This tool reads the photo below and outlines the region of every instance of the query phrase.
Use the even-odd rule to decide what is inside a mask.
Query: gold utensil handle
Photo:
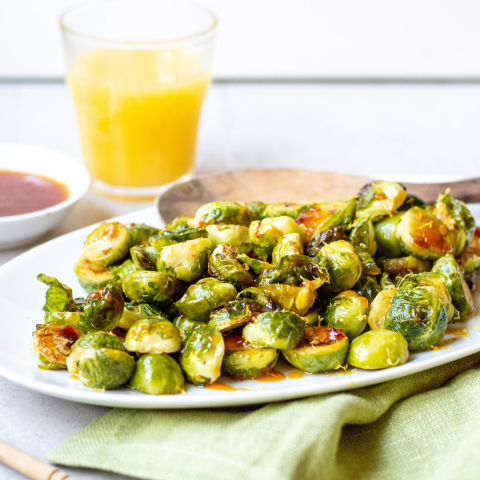
[[[46,464],[39,460],[12,446],[0,439],[0,461],[11,468],[34,480],[76,480],[64,472],[63,472],[54,466]]]

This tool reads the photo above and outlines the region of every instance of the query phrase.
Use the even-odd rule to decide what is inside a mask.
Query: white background
[[[278,78],[293,79],[370,78],[480,78],[480,1],[474,0],[199,0],[218,14],[220,22],[214,72],[217,79],[267,79]],[[0,79],[63,77],[64,67],[58,22],[60,13],[80,0],[0,0]]]

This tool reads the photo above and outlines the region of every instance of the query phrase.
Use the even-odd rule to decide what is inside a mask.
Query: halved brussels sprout
[[[242,225],[247,226],[255,219],[255,214],[248,207],[245,203],[224,201],[219,201],[206,204],[199,208],[196,213],[193,222],[197,227],[201,227],[212,224],[219,224]]]
[[[125,225],[131,235],[132,241],[131,246],[143,245],[148,246],[149,244],[149,237],[158,233],[159,229],[150,226],[143,223],[130,223]]]
[[[144,353],[153,353],[158,354],[179,352],[181,345],[181,338],[178,328],[171,322],[164,318],[145,318],[134,323],[127,332],[125,344],[128,351]]]
[[[302,243],[305,241],[307,234],[305,228],[301,225],[297,224],[291,217],[285,216],[281,216],[279,217],[272,217],[266,218],[260,221],[255,221],[250,224],[249,233],[250,242],[261,245],[265,245],[274,247],[284,235],[295,233],[299,233]]]
[[[464,276],[472,285],[473,288],[480,274],[480,227],[477,227],[474,237],[467,247],[460,255],[457,259],[460,267],[463,271]]]
[[[117,325],[117,327],[122,329],[127,330],[136,322],[143,319],[148,318],[160,318],[164,315],[160,310],[153,306],[149,305],[145,303],[125,303],[124,309],[122,315],[122,316]]]
[[[82,250],[85,257],[92,262],[104,266],[108,266],[121,261],[127,254],[132,244],[132,238],[129,230],[122,224],[118,222],[113,222],[109,223],[103,223],[98,227],[87,237]]]
[[[272,264],[277,267],[282,257],[289,255],[303,255],[304,251],[303,247],[303,243],[300,234],[296,233],[292,233],[283,236],[276,245],[273,250],[272,257]]]
[[[189,381],[195,385],[205,385],[214,383],[221,376],[221,367],[224,355],[225,348],[222,334],[212,327],[207,326],[198,329],[191,333],[188,337],[180,357],[180,363]]]
[[[365,369],[383,369],[398,366],[406,363],[409,356],[408,344],[402,334],[383,329],[375,329],[362,334],[354,340],[351,344],[347,359],[348,363],[355,367]]]
[[[371,329],[384,329],[385,319],[386,315],[390,308],[392,299],[395,294],[397,290],[396,288],[388,288],[381,291],[375,298],[371,304],[370,309],[368,316],[368,323]]]
[[[273,312],[265,312],[255,317],[252,322],[247,324],[243,330],[243,338],[255,347],[285,349],[293,348],[300,342],[303,337],[305,324],[299,316],[292,312],[286,311],[277,311]]]
[[[212,247],[211,240],[204,238],[197,238],[199,239],[190,240],[174,245],[163,247],[158,256],[156,265],[158,270],[186,282],[191,283],[200,279],[207,269],[208,257]]]
[[[202,238],[207,238],[208,234],[207,230],[204,228],[188,228],[184,230],[176,230],[172,231],[162,230],[159,234],[151,236],[149,241],[151,245],[159,250],[163,249],[164,247],[181,243],[191,240]]]
[[[189,228],[194,218],[195,217],[189,216],[180,216],[176,218],[170,223],[163,228],[163,231],[181,231]]]
[[[283,351],[282,353],[287,361],[297,368],[305,372],[314,373],[318,373],[334,369],[342,365],[347,354],[349,342],[347,337],[342,330],[323,326],[306,328],[303,340],[297,347]]]
[[[449,230],[453,245],[453,252],[455,256],[461,253],[472,240],[475,230],[475,221],[471,213],[462,201],[452,198],[447,191],[439,196],[432,212]]]
[[[259,201],[252,201],[247,204],[248,208],[253,212],[255,216],[255,220],[259,220],[263,218],[263,213],[267,207],[268,206],[266,203]]]
[[[109,283],[118,279],[117,275],[105,267],[94,263],[90,261],[83,256],[81,256],[74,265],[74,272],[82,288],[89,293],[92,293],[104,287]]]
[[[400,239],[398,227],[405,213],[399,213],[386,218],[374,225],[374,230],[377,247],[377,251],[376,253],[378,257],[395,258],[400,257],[404,254],[402,243]]]
[[[300,203],[295,202],[291,203],[280,203],[270,204],[266,206],[263,210],[262,214],[262,218],[272,217],[287,216],[296,219],[300,214],[300,213],[308,208],[309,208],[316,204],[312,202],[306,203]]]
[[[238,246],[248,241],[248,236],[249,232],[248,227],[241,225],[208,225],[206,229],[208,233],[208,239],[212,242],[213,248],[220,244],[224,244],[234,246]]]
[[[305,315],[301,316],[302,319],[305,323],[305,327],[311,327],[318,326],[322,319],[319,314],[317,309],[313,309],[308,311]]]
[[[378,266],[385,272],[392,275],[405,275],[409,273],[416,273],[427,272],[431,270],[432,264],[429,260],[422,260],[412,256],[405,256],[407,257],[393,258],[381,258],[377,260]]]
[[[39,281],[49,286],[45,294],[46,302],[42,309],[44,312],[62,312],[66,309],[68,304],[73,300],[72,289],[58,281],[55,277],[49,277],[44,274],[40,274],[35,278]]]
[[[357,294],[356,292],[350,290],[341,293],[331,300],[325,309],[324,314],[324,319],[327,325],[344,331],[350,342],[363,332],[367,324],[369,307],[369,303],[367,299]]]
[[[327,295],[335,295],[342,291],[349,290],[354,286],[360,277],[362,272],[362,264],[352,245],[348,242],[344,240],[339,240],[323,246],[320,250],[317,258],[320,264],[327,268],[330,278],[329,283],[322,284],[321,291]]]
[[[183,373],[178,363],[171,357],[167,355],[155,354],[147,354],[142,356],[137,362],[132,376],[130,380],[129,385],[134,388],[145,393],[156,395],[173,394],[184,393],[185,389]]]
[[[194,321],[196,320],[191,320],[186,317],[180,314],[172,323],[178,328],[182,342],[185,342],[189,335],[198,329],[206,326],[205,322]]]
[[[139,270],[134,264],[131,259],[126,259],[122,264],[108,267],[110,272],[120,279],[124,279],[127,276]]]
[[[407,198],[407,194],[404,188],[400,183],[382,180],[378,180],[364,186],[360,191],[358,195],[358,200],[357,217],[362,217],[366,216],[373,217],[374,220],[380,217],[395,214]]]
[[[44,315],[45,324],[49,324],[53,323],[61,325],[71,325],[74,329],[83,333],[87,333],[91,331],[90,329],[90,325],[85,322],[84,316],[82,312],[46,312]]]
[[[405,213],[398,225],[398,234],[401,239],[405,253],[415,256],[424,260],[435,260],[440,257],[453,252],[453,247],[449,231],[445,225],[432,214],[418,207],[414,207]]]
[[[258,377],[263,373],[273,368],[277,362],[279,354],[278,350],[271,348],[260,348],[252,347],[249,343],[244,341],[241,335],[224,335],[225,351],[221,369],[222,373],[236,380],[254,379]]]
[[[208,322],[210,312],[218,308],[235,299],[237,292],[234,286],[229,283],[225,283],[215,278],[205,278],[190,286],[184,295],[176,304],[176,306],[181,314],[192,320]]]
[[[415,352],[427,350],[438,343],[445,333],[448,323],[448,315],[444,300],[435,287],[431,286],[420,286],[413,288],[401,288],[397,290],[391,301],[391,306],[385,317],[385,328],[392,331],[400,333],[404,336],[408,343],[409,350]]]
[[[386,290],[390,288],[395,287],[395,283],[391,278],[388,272],[383,272],[380,278],[379,284],[382,290]]]
[[[178,299],[183,293],[185,288],[184,283],[177,279],[162,272],[146,271],[138,271],[129,275],[123,279],[123,290],[128,299],[135,302],[142,303],[151,303],[161,308],[169,305]]]
[[[33,334],[30,348],[32,353],[40,360],[39,368],[52,370],[67,369],[67,359],[70,354],[73,344],[82,336],[82,332],[68,325],[57,323],[51,323],[47,325],[40,325]]]
[[[110,284],[96,292],[89,294],[86,298],[85,304],[83,308],[85,324],[90,331],[110,331],[116,327],[122,316],[124,308],[124,300],[122,295],[121,288],[118,284]]]
[[[254,281],[254,277],[248,270],[248,266],[241,264],[236,258],[236,248],[228,245],[218,245],[212,253],[208,262],[208,270],[209,274],[221,280],[232,284],[239,290],[252,286]]]
[[[141,245],[137,245],[130,249],[130,254],[133,264],[135,267],[136,271],[145,270],[156,270],[156,260],[159,253],[158,249],[154,247]]]
[[[377,249],[373,224],[369,217],[362,217],[357,221],[350,234],[350,241],[354,248],[362,263],[363,275],[377,275],[381,273],[375,262],[374,257]]]
[[[233,329],[246,324],[256,315],[264,311],[263,307],[260,304],[245,300],[242,301],[236,300],[225,305],[225,306],[210,313],[210,319],[208,325],[215,328],[221,332]]]
[[[279,308],[271,299],[268,295],[267,292],[263,292],[260,288],[254,287],[250,287],[238,293],[236,299],[240,301],[249,301],[261,305],[264,311],[271,311],[279,309]],[[281,287],[279,290],[283,290]]]
[[[274,268],[267,261],[273,250],[273,247],[256,245],[248,243],[244,243],[237,247],[237,253],[236,257],[239,262],[248,266],[254,274],[259,275],[266,269]]]
[[[282,284],[270,284],[259,287],[260,292],[268,298],[274,305],[278,305],[282,309],[289,310],[301,316],[307,313],[311,309],[317,298],[317,292],[307,284],[306,285],[298,286]]]
[[[74,360],[75,353],[82,350],[92,348],[107,348],[124,352],[125,350],[124,342],[112,333],[104,332],[98,331],[100,332],[94,332],[81,336],[74,344],[71,349],[71,360]]]
[[[357,282],[352,289],[365,298],[369,301],[370,305],[376,297],[381,291],[382,289],[378,283],[375,277],[369,276],[362,276]]]

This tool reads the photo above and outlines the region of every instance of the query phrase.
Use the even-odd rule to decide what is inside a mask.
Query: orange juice
[[[109,185],[128,187],[151,187],[166,184],[193,172],[196,140],[200,109],[210,81],[210,74],[202,67],[202,59],[181,49],[163,50],[108,50],[98,49],[77,57],[73,68],[67,76],[76,106],[86,164],[93,177]]]

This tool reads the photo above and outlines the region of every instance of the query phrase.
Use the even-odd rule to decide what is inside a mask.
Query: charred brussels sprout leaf
[[[247,226],[254,220],[255,215],[246,204],[237,202],[219,201],[206,204],[198,209],[195,215],[194,224],[199,227],[214,224],[218,225],[219,224],[242,225]]]
[[[190,283],[194,282],[200,279],[207,269],[208,257],[212,247],[211,241],[205,238],[198,238],[162,248],[157,259],[157,266],[158,270],[175,277],[183,281]]]
[[[46,292],[46,302],[42,309],[46,312],[63,312],[67,306],[73,299],[72,291],[71,288],[61,283],[54,277],[50,277],[43,274],[38,274],[37,280],[49,286]]]
[[[220,244],[224,244],[234,246],[238,246],[248,241],[248,227],[241,225],[208,225],[206,229],[208,233],[208,238],[214,247]]]
[[[272,255],[272,264],[277,267],[282,258],[288,255],[303,255],[304,250],[302,241],[301,236],[297,233],[291,233],[293,234],[288,234],[282,237],[274,248]]]
[[[122,316],[124,308],[124,300],[122,295],[121,288],[118,284],[110,284],[102,289],[94,293],[88,295],[84,307],[84,318],[86,326],[92,331],[110,331],[116,327]]]
[[[145,270],[156,270],[156,259],[159,252],[157,248],[149,246],[138,245],[131,248],[130,251],[131,258],[136,271]]]
[[[171,357],[167,355],[153,354],[145,354],[137,362],[132,376],[129,383],[131,387],[148,394],[157,395],[184,393],[185,389],[183,373],[178,363]]]
[[[191,240],[202,238],[207,238],[208,234],[207,230],[204,228],[187,228],[189,229],[182,230],[168,231],[164,230],[158,234],[151,237],[149,241],[152,246],[160,250],[164,247],[181,243]]]
[[[364,297],[359,296],[355,291],[345,291],[332,299],[324,310],[324,319],[327,325],[344,331],[350,341],[351,341],[362,333],[367,325],[369,306],[368,300]]]
[[[208,322],[210,312],[218,308],[235,299],[237,292],[234,286],[229,283],[225,283],[215,278],[205,278],[190,286],[184,295],[176,304],[180,313],[192,320]]]
[[[238,293],[237,300],[242,301],[247,301],[259,304],[266,311],[272,311],[278,309],[278,308],[273,302],[267,294],[263,292],[260,288],[254,287],[250,287]]]
[[[448,318],[447,309],[441,296],[434,286],[422,286],[414,288],[402,288],[397,290],[391,301],[391,306],[385,317],[385,328],[394,332],[400,333],[404,336],[408,343],[409,350],[415,352],[427,350],[438,343],[445,333],[448,323]]]
[[[144,303],[151,303],[161,308],[167,307],[181,296],[184,291],[184,283],[174,277],[169,276],[162,272],[144,271],[138,271],[129,275],[123,279],[123,290],[128,299],[135,302]]]
[[[260,304],[245,300],[243,301],[236,300],[229,303],[223,307],[214,311],[210,315],[209,326],[213,327],[222,332],[242,326],[251,321],[254,316],[264,311],[263,307]]]
[[[248,270],[248,266],[242,265],[236,258],[237,253],[234,247],[226,245],[218,245],[211,255],[208,264],[208,272],[213,276],[221,280],[232,284],[239,290],[253,286],[254,278]]]
[[[381,273],[375,262],[374,257],[377,249],[373,224],[369,217],[362,217],[353,228],[350,234],[350,241],[354,248],[362,263],[363,275],[377,275]]]
[[[243,338],[255,347],[268,348],[287,349],[295,347],[303,337],[305,324],[299,316],[291,312],[285,311],[277,311],[273,312],[267,312],[259,315],[254,318],[252,323],[247,324],[243,331]]]
[[[285,216],[281,216],[279,217],[272,217],[266,218],[260,221],[255,221],[250,224],[249,233],[250,242],[256,244],[274,247],[284,235],[287,235],[293,233],[299,233],[302,243],[306,240],[306,231],[303,225],[298,225],[291,217]]]
[[[103,223],[88,236],[83,247],[83,255],[91,262],[104,266],[108,266],[121,261],[127,254],[132,244],[132,238],[128,229],[120,223],[115,222]]]
[[[368,216],[373,218],[374,220],[387,215],[391,215],[397,212],[407,198],[407,194],[404,188],[400,183],[382,180],[378,180],[364,186],[360,191],[358,195],[358,200],[357,217],[361,217]]]
[[[388,272],[383,272],[380,278],[379,284],[382,290],[386,290],[390,288],[395,287],[395,284],[391,278]]]
[[[207,326],[198,329],[191,333],[187,339],[183,350],[180,357],[180,363],[189,381],[195,385],[205,385],[213,383],[220,377],[223,358],[225,349],[222,334],[215,329]]]
[[[398,366],[406,363],[409,355],[408,344],[402,334],[383,329],[376,329],[365,333],[356,338],[351,344],[347,360],[349,364],[355,367],[365,369],[383,369]]]
[[[260,348],[252,347],[249,343],[244,341],[241,335],[228,335],[224,337],[225,347],[225,353],[222,364],[221,370],[222,374],[226,375],[236,380],[254,379],[258,377],[263,373],[273,368],[278,360],[279,352],[273,348]]]
[[[370,305],[376,297],[380,292],[382,290],[375,277],[369,276],[360,277],[360,278],[354,286],[353,289],[355,291],[361,296],[366,297]]]
[[[300,344],[294,348],[286,350],[282,352],[286,360],[295,367],[305,372],[312,373],[318,373],[335,369],[342,365],[347,354],[349,342],[347,337],[342,330],[329,327],[320,326],[307,328],[303,339]]]
[[[109,283],[118,279],[117,275],[105,267],[91,262],[82,255],[77,261],[74,266],[74,272],[80,284],[88,293],[92,293],[104,287]]]
[[[392,258],[400,257],[404,254],[398,227],[405,213],[398,213],[400,214],[393,215],[379,222],[374,225],[374,230],[377,247],[377,256],[381,257]]]
[[[391,301],[396,292],[396,288],[387,288],[389,289],[382,290],[375,298],[371,304],[370,309],[368,316],[368,323],[371,329],[379,329],[384,328],[386,314],[387,314],[389,310],[391,305]]]
[[[153,353],[157,354],[168,353],[173,353],[180,350],[181,342],[180,332],[176,326],[171,322],[164,318],[147,318],[136,321],[130,328],[126,336],[125,344],[128,351],[144,353]]]
[[[418,273],[431,271],[432,263],[427,260],[422,260],[412,256],[405,256],[407,257],[393,258],[380,258],[377,262],[381,270],[391,275],[405,275],[409,273]]]
[[[142,223],[131,223],[125,225],[131,235],[132,241],[131,245],[134,246],[140,245],[149,246],[149,237],[158,233],[160,231],[156,228]]]

